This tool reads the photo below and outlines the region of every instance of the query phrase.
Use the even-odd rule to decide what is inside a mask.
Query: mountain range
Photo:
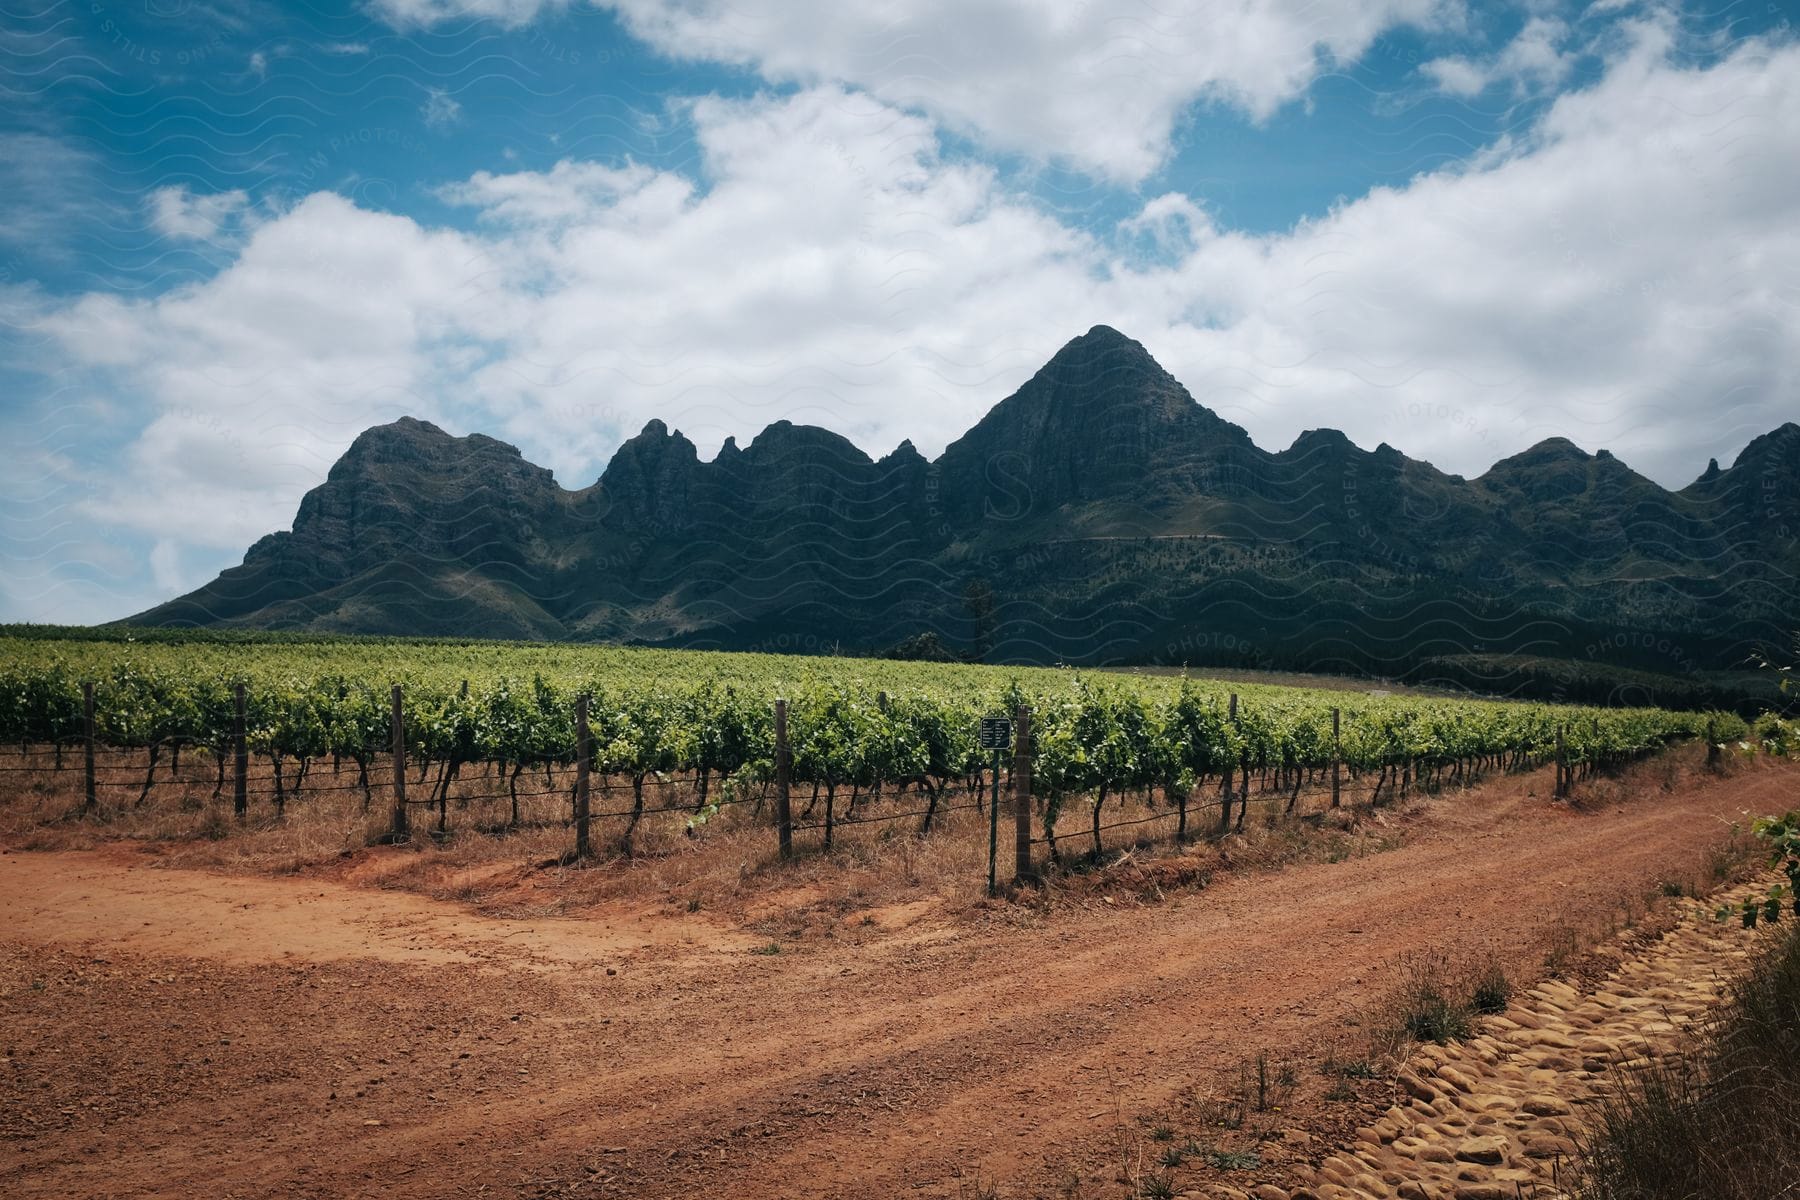
[[[1612,456],[1553,437],[1466,480],[1383,445],[1364,451],[1334,429],[1310,430],[1276,453],[1198,403],[1138,342],[1102,325],[1067,343],[1040,371],[931,462],[907,442],[878,460],[829,430],[780,421],[704,462],[690,440],[655,420],[621,446],[595,485],[570,492],[511,446],[479,434],[459,438],[411,417],[366,430],[301,503],[291,530],[267,535],[213,582],[131,619],[132,624],[238,626],[342,632],[590,640],[776,651],[943,654],[1016,662],[1234,664],[1417,676],[1500,660],[1608,664],[1679,677],[1732,668],[1800,626],[1800,426],[1785,423],[1677,492],[1664,489]]]

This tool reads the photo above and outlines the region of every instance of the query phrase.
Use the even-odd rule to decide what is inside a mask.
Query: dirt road
[[[1394,850],[1348,861],[1231,877],[1159,904],[996,910],[950,920],[928,903],[852,915],[828,935],[776,942],[696,913],[682,919],[605,910],[579,918],[504,922],[417,897],[311,880],[253,878],[161,869],[126,851],[0,855],[0,1190],[7,1196],[973,1196],[977,1172],[1005,1197],[1063,1194],[1072,1176],[1085,1176],[1083,1195],[1107,1195],[1107,1130],[1261,1048],[1288,1050],[1337,1037],[1384,983],[1383,962],[1429,943],[1522,954],[1561,913],[1594,909],[1661,874],[1688,878],[1741,811],[1789,806],[1800,772],[1772,767],[1665,792],[1646,787],[1621,806],[1579,813],[1528,795],[1534,781],[1512,779],[1443,803]]]

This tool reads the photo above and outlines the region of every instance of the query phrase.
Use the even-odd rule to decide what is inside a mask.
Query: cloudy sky
[[[1800,410],[1800,44],[1782,3],[1207,0],[350,0],[14,0],[0,27],[0,619],[81,622],[122,617],[201,583],[279,527],[360,429],[407,413],[514,442],[571,488],[591,484],[618,443],[658,416],[711,451],[778,418],[829,425],[878,455],[905,438],[934,455],[1073,336],[1100,322],[1134,335],[1203,402],[1273,449],[1322,424],[1470,475],[1551,434],[1605,449],[1674,488]]]

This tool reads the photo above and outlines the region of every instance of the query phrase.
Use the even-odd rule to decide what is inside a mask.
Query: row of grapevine
[[[389,682],[404,682],[408,756],[427,762],[570,763],[574,756],[574,697],[589,694],[595,771],[632,777],[680,771],[720,777],[769,772],[773,751],[772,704],[777,695],[789,699],[794,780],[828,786],[868,786],[879,780],[920,780],[939,786],[980,770],[975,731],[979,716],[1028,704],[1036,715],[1034,790],[1047,799],[1149,788],[1179,793],[1233,770],[1294,779],[1340,760],[1352,774],[1455,771],[1542,760],[1563,730],[1570,762],[1605,766],[1691,735],[1729,743],[1751,735],[1737,716],[1244,687],[1234,712],[1225,686],[1197,681],[970,668],[914,670],[909,665],[854,663],[759,672],[729,661],[715,675],[642,669],[622,650],[604,670],[508,674],[506,660],[444,650],[438,663],[387,661],[317,646],[220,647],[212,655],[158,655],[152,647],[56,642],[0,657],[0,742],[22,745],[70,744],[83,734],[82,682],[93,683],[98,740],[114,748],[189,746],[224,753],[234,734],[236,685],[247,689],[247,741],[255,754],[304,761],[328,756],[362,761],[389,748]],[[1341,733],[1333,739],[1333,709],[1341,710]],[[649,652],[652,667],[669,652]]]

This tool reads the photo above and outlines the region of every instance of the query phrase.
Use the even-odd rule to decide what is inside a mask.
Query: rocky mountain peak
[[[779,462],[800,458],[835,468],[850,466],[864,467],[872,463],[868,455],[845,437],[822,427],[781,420],[773,423],[760,432],[744,452],[749,460],[762,463]]]
[[[1800,425],[1790,421],[1765,434],[1752,439],[1733,462],[1733,470],[1748,466],[1770,467],[1790,473],[1800,473]]]
[[[1142,494],[1159,478],[1178,491],[1198,469],[1197,463],[1222,451],[1250,446],[1246,433],[1201,406],[1139,343],[1106,326],[1098,326],[1067,343],[1017,391],[994,407],[963,437],[950,445],[939,462],[950,506],[969,512],[985,511],[984,492],[1005,475],[1016,492],[1030,492],[1029,508],[1041,512],[1130,493]]]
[[[455,437],[432,423],[404,415],[395,421],[364,430],[332,467],[327,477],[341,479],[387,468],[425,467],[441,469],[456,460],[474,457],[509,458],[522,463],[523,459],[517,448],[482,435]]]
[[[678,431],[671,433],[663,420],[651,419],[637,435],[622,444],[601,475],[600,484],[614,518],[641,528],[670,529],[682,526],[689,510],[689,497],[700,475],[701,466],[695,445]]]
[[[885,466],[918,463],[923,465],[926,461],[910,439],[906,439],[901,442],[890,452],[879,460],[880,464]]]
[[[1649,629],[1694,641],[1695,661],[1741,662],[1745,640],[1791,629],[1800,612],[1800,425],[1789,423],[1751,442],[1727,470],[1717,466],[1676,497],[1613,458],[1553,437],[1498,463],[1477,481],[1445,475],[1385,444],[1365,453],[1334,429],[1309,430],[1276,455],[1201,405],[1136,340],[1100,325],[1070,342],[931,464],[907,441],[876,462],[830,430],[784,421],[702,463],[691,440],[655,419],[622,445],[595,487],[569,494],[509,444],[407,418],[365,431],[300,507],[292,533],[275,533],[212,584],[141,616],[154,623],[254,625],[370,632],[592,638],[740,647],[891,646],[931,629],[950,646],[971,642],[965,587],[976,572],[995,595],[1000,654],[1021,661],[1186,657],[1193,632],[1306,660],[1389,666],[1437,634],[1395,639],[1392,630],[1447,629],[1491,647],[1587,646],[1610,629]],[[1646,563],[1667,564],[1653,597],[1642,585]]]

